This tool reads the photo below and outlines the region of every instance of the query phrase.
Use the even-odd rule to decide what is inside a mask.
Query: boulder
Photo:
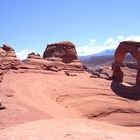
[[[83,65],[81,63],[78,57],[75,45],[73,43],[69,42],[61,42],[59,43],[55,43],[47,45],[47,46],[44,52],[43,57],[45,60],[50,61],[54,65],[60,70],[75,71],[79,72],[84,71]]]
[[[72,73],[69,71],[65,71],[65,74],[68,76],[73,76],[71,77],[76,76],[78,75],[74,73]]]
[[[69,42],[59,42],[61,43],[56,43],[47,45],[47,47],[45,51],[44,52],[43,57],[44,59],[52,57],[56,57],[61,58],[63,62],[68,63],[72,62],[74,60],[78,60],[78,58],[75,45],[73,43]]]
[[[90,69],[90,73],[93,75],[89,77],[93,78],[100,78],[108,80],[111,80],[112,76],[112,71],[110,67],[100,67],[102,68],[98,68],[91,70]]]

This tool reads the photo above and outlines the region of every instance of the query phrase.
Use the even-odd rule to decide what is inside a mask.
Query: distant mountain
[[[78,57],[82,60],[88,60],[92,58],[92,57],[103,56],[113,56],[115,51],[115,49],[108,49],[106,50],[96,54],[88,55],[84,56],[80,56]]]
[[[106,50],[101,52],[97,54],[94,54],[94,56],[107,56],[114,55],[115,49],[108,49]]]
[[[109,55],[105,56],[92,56],[88,57],[90,56],[86,57],[82,58],[84,57],[80,57],[81,62],[85,65],[89,67],[93,67],[97,66],[95,67],[107,66],[111,66],[111,65],[113,62],[113,55]]]
[[[100,53],[91,55],[83,56],[81,56],[79,57],[82,63],[87,66],[90,67],[96,67],[107,66],[111,66],[114,60],[114,54],[115,50],[113,49],[109,50],[106,50]],[[122,62],[133,62],[131,61],[135,62],[135,59],[130,55],[126,55],[125,60]]]

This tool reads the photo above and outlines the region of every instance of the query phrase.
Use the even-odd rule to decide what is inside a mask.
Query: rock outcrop
[[[20,69],[24,69],[28,70],[26,69],[31,70],[45,70],[58,72],[59,71],[57,67],[51,62],[44,59],[39,55],[41,54],[36,54],[33,52],[31,53],[29,53],[26,60],[24,60],[20,66]]]
[[[61,58],[63,62],[68,63],[73,62],[71,61],[76,60],[78,59],[76,49],[74,44],[70,42],[59,42],[61,43],[56,43],[47,45],[47,47],[43,55],[44,60],[46,58],[54,57],[59,58]]]
[[[16,55],[14,49],[7,44],[3,44],[3,47],[0,48],[0,57],[16,57]]]
[[[36,55],[33,51],[32,53],[29,53],[27,57],[27,59],[42,59],[42,56],[41,58],[40,54],[37,53]]]
[[[102,68],[98,68],[90,70],[90,73],[93,74],[89,77],[94,78],[100,78],[108,80],[111,80],[112,78],[112,71],[110,67],[100,67]]]
[[[13,48],[6,44],[3,44],[3,47],[0,47],[0,70],[1,70],[3,74],[9,70],[12,69],[17,70],[19,68],[20,62],[16,57],[16,56],[15,52]],[[0,77],[1,81],[2,79],[2,74],[0,74],[1,79]]]
[[[20,69],[25,69],[20,71],[45,70],[57,72],[62,70],[63,71],[67,73],[69,73],[69,75],[76,75],[75,72],[83,72],[84,70],[84,68],[79,59],[77,55],[76,48],[74,44],[70,42],[59,42],[61,43],[56,43],[48,45],[47,46],[46,50],[44,51],[43,58],[40,55],[33,52],[28,54],[27,59],[23,61],[18,60],[16,57],[16,56],[15,52],[13,48],[6,44],[3,44],[3,47],[0,47],[0,70],[4,71],[2,72],[4,73],[11,69],[17,70]],[[0,78],[2,80],[3,75],[1,73]]]
[[[76,48],[74,44],[70,42],[62,42],[58,43],[55,43],[47,45],[47,46],[44,52],[43,57],[46,60],[51,62],[57,67],[61,70],[79,71],[83,71],[83,66],[80,61],[77,55]]]
[[[121,42],[115,52],[114,59],[115,61],[112,66],[113,74],[113,80],[119,82],[123,82],[123,73],[120,67],[121,67],[123,61],[127,53],[129,53],[136,59],[137,63],[137,69],[136,84],[140,84],[140,42],[128,41],[124,41],[122,42]]]

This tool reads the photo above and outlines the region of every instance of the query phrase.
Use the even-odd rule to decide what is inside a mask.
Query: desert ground
[[[63,71],[57,72],[38,70],[10,70],[4,77],[3,81],[0,85],[1,95],[2,104],[7,108],[0,111],[0,128],[1,130],[0,139],[5,140],[16,140],[18,139],[23,140],[27,139],[31,140],[35,139],[39,140],[50,139],[48,140],[65,139],[85,140],[100,139],[116,139],[118,140],[127,138],[128,139],[140,139],[140,102],[139,87],[135,87],[127,84],[126,83],[120,84],[107,80],[98,78],[90,78],[90,74],[86,72],[76,73],[76,76],[67,76]]]

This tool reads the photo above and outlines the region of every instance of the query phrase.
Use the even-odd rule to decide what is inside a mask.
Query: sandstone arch
[[[121,67],[122,63],[122,62],[124,59],[126,54],[129,53],[136,59],[137,63],[137,69],[136,84],[140,84],[140,42],[128,41],[125,41],[121,42],[115,52],[114,57],[114,61],[115,61],[112,66],[113,74],[113,80],[119,82],[123,82],[123,73],[120,67]]]

